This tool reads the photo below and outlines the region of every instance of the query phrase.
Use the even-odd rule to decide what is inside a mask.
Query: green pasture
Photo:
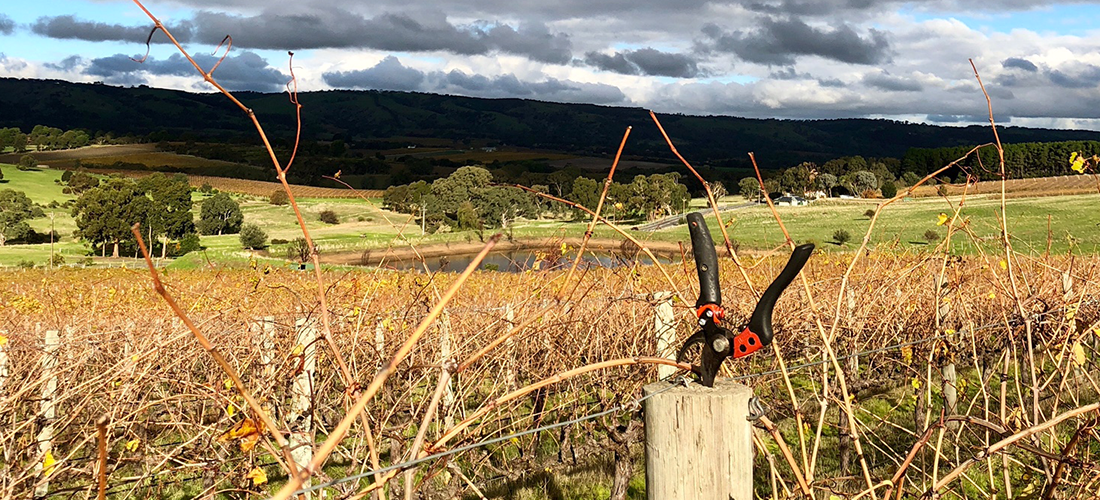
[[[422,235],[418,224],[409,216],[380,209],[381,200],[341,199],[301,199],[298,203],[311,235],[324,253],[352,252],[392,246],[483,241],[495,231],[459,231]],[[1100,253],[1100,216],[1094,215],[1100,194],[1008,199],[1009,229],[1016,250],[1028,253],[1043,253],[1049,243],[1051,252]],[[865,212],[877,208],[878,202],[867,200],[827,200],[800,207],[776,206],[790,235],[797,242],[812,242],[825,251],[851,251],[858,247],[871,222]],[[952,215],[951,205],[941,198],[904,199],[884,208],[871,233],[871,248],[911,251],[934,251],[947,232],[947,225],[937,225],[939,214]],[[966,199],[951,245],[953,253],[973,253],[979,244],[991,249],[1000,246],[1000,199],[994,196],[979,196]],[[740,249],[771,249],[783,243],[783,234],[768,207],[762,204],[722,213],[730,237]],[[269,239],[290,241],[302,235],[291,206],[273,206],[262,197],[238,196],[247,223],[257,224],[267,232]],[[47,169],[21,172],[12,165],[0,165],[4,175],[0,189],[18,189],[42,205],[71,199],[56,182],[63,171]],[[29,221],[35,230],[44,234],[52,228],[59,234],[53,248],[70,263],[83,261],[89,248],[71,237],[76,225],[66,208],[46,209],[47,217]],[[230,263],[245,262],[257,256],[241,249],[237,235],[202,236],[205,253],[180,259],[173,266],[191,267],[213,262]],[[582,237],[588,221],[583,218],[576,221],[553,220],[519,221],[506,231],[513,238]],[[51,252],[49,244],[32,245],[11,245],[0,249],[0,266],[13,266],[28,262],[43,266]],[[679,225],[656,232],[634,231],[629,228],[642,221],[618,221],[622,229],[641,241],[687,241],[686,226]],[[694,199],[689,207],[707,214],[715,242],[721,245],[722,236],[704,199]],[[274,244],[268,249],[271,262],[284,266],[286,244]],[[594,237],[621,239],[620,233],[605,225],[597,226]],[[320,222],[319,213],[330,209],[337,214],[341,223],[333,225]],[[743,205],[741,197],[732,196],[719,200],[721,205]],[[846,231],[852,239],[841,245],[834,237],[838,230]],[[210,195],[194,193],[196,219],[202,202]],[[938,238],[929,242],[925,233],[933,232]]]
[[[0,182],[0,189],[12,189],[25,192],[29,198],[40,204],[45,205],[53,201],[62,203],[75,197],[62,193],[63,186],[54,182],[60,180],[63,170],[41,169],[35,169],[27,171],[19,171],[15,165],[0,163],[0,169],[3,173],[3,178]]]
[[[941,198],[903,199],[884,208],[872,229],[866,211],[877,209],[878,203],[863,201],[826,201],[798,207],[780,206],[776,208],[793,240],[799,243],[812,241],[825,250],[845,251],[857,248],[865,234],[871,229],[870,248],[908,249],[935,248],[947,234],[947,225],[937,225],[940,213],[953,216],[953,206]],[[1094,207],[1100,202],[1100,194],[1007,199],[1008,227],[1015,250],[1026,253],[1043,253],[1049,243],[1051,252],[1064,253],[1072,248],[1075,253],[1094,254],[1100,252],[1100,219]],[[969,197],[962,208],[951,243],[952,252],[973,253],[979,245],[988,250],[1000,246],[1000,198],[993,196]],[[784,242],[784,235],[766,204],[722,214],[731,239],[747,248],[772,248]],[[833,237],[838,230],[847,231],[852,238],[845,245],[839,244]],[[721,242],[721,234],[712,222],[711,229],[716,242]],[[939,238],[930,242],[924,236],[930,230]],[[665,230],[683,232],[682,227]],[[958,198],[953,196],[951,202],[958,204]]]

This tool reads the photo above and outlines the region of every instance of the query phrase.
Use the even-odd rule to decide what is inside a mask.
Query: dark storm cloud
[[[705,39],[698,42],[698,48],[704,52],[733,53],[745,61],[773,65],[792,65],[799,56],[819,56],[824,58],[852,64],[873,64],[885,61],[889,58],[890,49],[886,33],[871,28],[863,37],[845,23],[828,29],[812,27],[798,19],[778,19],[768,18],[760,21],[760,27],[752,30],[727,32],[714,24],[707,24],[702,30]]]
[[[11,18],[4,14],[0,14],[0,34],[7,35],[14,33],[15,23]]]
[[[109,57],[93,59],[83,72],[88,75],[102,77],[107,83],[126,84],[144,83],[146,75],[169,76],[198,76],[196,70],[185,58],[178,54],[173,54],[166,59],[161,60],[150,58],[140,65],[125,55],[117,54]],[[213,74],[219,83],[231,90],[245,90],[270,92],[282,90],[290,77],[269,66],[266,60],[252,52],[245,51],[226,58]],[[194,59],[204,68],[212,68],[219,57],[207,55],[195,55]]]
[[[867,74],[863,79],[863,83],[869,86],[877,88],[881,90],[896,92],[918,92],[924,89],[919,82],[907,78],[897,77],[885,72]]]
[[[878,5],[880,6],[888,2],[877,2],[873,0],[851,0],[829,1],[812,0],[808,1],[790,0],[783,0],[776,2],[759,1],[745,2],[744,7],[750,10],[762,13],[807,16],[817,16],[831,14],[844,10],[868,10]]]
[[[328,48],[367,48],[402,52],[444,51],[462,55],[486,54],[495,51],[525,56],[535,61],[563,64],[571,60],[571,40],[564,33],[551,33],[545,25],[534,23],[521,25],[517,28],[504,24],[482,23],[476,26],[458,26],[450,23],[443,14],[410,16],[403,14],[382,14],[370,19],[341,9],[318,9],[309,14],[282,14],[267,12],[253,16],[243,16],[220,12],[198,11],[191,20],[169,28],[181,42],[193,41],[211,45],[219,44],[227,34],[233,36],[234,46],[242,48],[292,50]],[[127,26],[79,20],[72,16],[40,17],[31,30],[37,34],[53,38],[144,43],[151,28],[143,26]],[[153,41],[162,42],[168,40],[159,33]]]
[[[1036,72],[1038,69],[1035,64],[1025,59],[1012,57],[1007,59],[1002,62],[1002,66],[1005,68],[1016,68],[1031,72]]]
[[[489,46],[505,52],[526,56],[534,60],[548,63],[563,64],[568,63],[572,57],[572,44],[568,36],[562,33],[555,34],[550,32],[545,25],[539,24],[521,25],[518,30],[506,25],[497,25],[479,32]]]
[[[524,81],[512,74],[490,77],[482,75],[471,75],[458,70],[425,72],[405,66],[394,56],[388,56],[373,67],[363,70],[323,73],[323,79],[328,85],[339,88],[371,89],[433,92],[481,97],[510,97],[562,102],[582,102],[602,104],[622,104],[629,101],[618,87],[602,84],[593,84],[565,81],[552,78],[537,82]]]
[[[1072,89],[1076,89],[1095,88],[1100,86],[1100,67],[1089,64],[1078,66],[1074,66],[1072,71],[1052,70],[1048,76],[1051,82],[1060,87]]]
[[[32,32],[39,35],[59,39],[75,39],[91,41],[118,41],[138,43],[145,43],[149,36],[152,26],[127,26],[81,20],[71,15],[64,15],[53,17],[40,17],[31,27]],[[186,43],[192,38],[192,28],[190,22],[185,22],[167,26],[172,34],[181,42]],[[152,38],[152,43],[168,43],[169,39],[159,31]]]
[[[248,17],[218,12],[199,11],[194,18],[197,29],[197,41],[215,45],[227,34],[232,34],[236,46],[247,48],[292,50],[326,48],[353,48],[364,47],[396,51],[420,51],[443,50],[466,55],[486,53],[488,45],[470,32],[461,30],[450,24],[441,16],[415,19],[405,15],[385,14],[369,19],[349,12],[337,10],[319,10],[315,13],[298,15],[266,13]]]
[[[664,52],[647,47],[642,49],[617,52],[610,55],[597,52],[588,52],[585,56],[584,63],[602,70],[623,74],[634,75],[663,76],[678,78],[691,78],[703,75],[694,57],[688,55]]]
[[[388,56],[375,66],[368,69],[344,72],[323,73],[323,79],[328,85],[339,88],[360,88],[403,91],[412,91],[419,90],[425,78],[421,71],[403,66],[395,56]]]
[[[812,80],[813,78],[810,74],[797,72],[793,67],[788,67],[769,73],[769,78],[777,80]]]
[[[77,55],[67,57],[58,63],[44,63],[44,66],[48,68],[63,71],[70,71],[81,65],[84,61],[82,57]]]

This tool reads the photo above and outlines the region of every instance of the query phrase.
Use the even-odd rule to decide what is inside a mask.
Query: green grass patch
[[[339,253],[406,245],[405,240],[416,246],[449,243],[477,243],[501,230],[463,231],[422,235],[415,219],[408,215],[380,210],[380,200],[304,198],[298,204],[312,237],[323,253]],[[1049,248],[1054,253],[1100,254],[1100,227],[1093,213],[1100,194],[1008,199],[1009,228],[1016,251],[1041,254]],[[863,213],[877,205],[867,201],[842,202],[828,201],[800,207],[776,207],[795,242],[814,242],[822,251],[845,252],[857,249],[871,222]],[[934,251],[942,240],[928,241],[924,234],[931,231],[945,237],[948,227],[937,224],[940,213],[951,214],[951,207],[939,198],[901,200],[883,210],[871,234],[870,248],[913,252]],[[952,252],[962,254],[974,253],[979,245],[991,250],[1000,246],[999,198],[980,196],[967,199],[958,224],[966,231],[957,231],[951,239]],[[765,204],[722,213],[730,237],[740,249],[767,250],[783,244],[784,235]],[[260,225],[271,239],[291,241],[303,235],[291,207],[270,205],[264,197],[234,196],[242,206],[245,222]],[[4,165],[5,182],[0,187],[21,190],[39,204],[71,199],[54,180],[60,178],[61,170],[23,171]],[[506,231],[510,237],[524,240],[583,236],[588,220],[583,217],[573,221],[552,220],[518,221]],[[66,208],[46,209],[53,216],[29,221],[36,232],[47,233],[52,226],[59,236],[55,246],[71,263],[88,249],[71,238],[76,225]],[[172,265],[185,268],[205,265],[205,260],[234,265],[247,263],[248,258],[235,235],[202,236],[202,245],[208,249],[201,262],[192,257]],[[0,266],[14,266],[26,259],[43,265],[50,255],[49,244],[9,246],[0,255]],[[641,241],[687,242],[688,233],[682,224],[655,232],[629,231],[629,227],[644,221],[621,221],[622,228]],[[722,236],[703,199],[692,200],[690,207],[707,215],[715,242],[722,246]],[[285,265],[286,243],[269,247],[272,262]],[[594,231],[594,238],[623,239],[619,233],[603,224]],[[340,224],[326,224],[319,221],[320,212],[331,209],[339,218]],[[832,236],[840,230],[850,233],[852,240],[840,245]],[[194,213],[197,221],[202,201],[210,196],[196,191]],[[742,198],[731,196],[719,200],[722,205],[740,205]]]
[[[53,201],[60,203],[76,198],[62,192],[63,187],[54,181],[59,181],[64,171],[49,169],[34,169],[26,171],[19,171],[15,165],[7,164],[0,164],[0,169],[3,173],[4,178],[0,182],[0,189],[11,189],[24,192],[34,202],[45,205]]]
[[[1047,249],[1048,237],[1051,251],[1063,253],[1069,250],[1089,254],[1100,252],[1100,228],[1094,213],[1100,194],[1010,199],[1007,203],[1008,225],[1015,250],[1026,253],[1042,253]],[[858,248],[870,225],[870,220],[862,214],[877,205],[865,202],[819,202],[811,205],[795,207],[776,207],[792,239],[798,242],[813,242],[825,250],[849,251]],[[933,250],[940,241],[928,242],[924,237],[925,232],[931,230],[944,237],[948,227],[937,225],[939,213],[951,216],[951,207],[942,199],[930,198],[899,201],[883,210],[871,234],[870,247],[910,250]],[[978,245],[988,249],[1000,246],[1000,200],[996,197],[974,197],[967,200],[960,214],[959,226],[974,234],[973,238],[957,230],[950,243],[954,253],[974,253]],[[762,249],[774,248],[784,242],[784,236],[769,209],[763,205],[722,214],[731,238],[743,247]],[[833,234],[838,230],[847,230],[853,239],[842,246],[833,240]],[[722,236],[712,218],[708,216],[715,241],[721,244]],[[678,235],[686,233],[683,225],[661,231]]]

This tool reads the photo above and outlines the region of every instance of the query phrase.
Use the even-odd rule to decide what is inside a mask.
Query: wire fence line
[[[396,470],[408,468],[457,454],[521,437],[567,426],[606,416],[630,408],[634,408],[646,400],[678,386],[674,384],[653,393],[616,406],[610,409],[561,422],[550,424],[504,436],[485,440],[424,457],[337,479],[295,491],[294,495],[302,494],[377,475]],[[838,361],[875,354],[938,341],[953,336],[944,334],[862,351],[837,357]],[[731,377],[735,382],[781,373],[780,368]],[[788,366],[787,371],[792,372],[829,363],[829,358]],[[1002,326],[1003,322],[996,322],[975,327],[972,332],[975,333]],[[1068,308],[1061,308],[1034,315],[1037,319],[1060,312],[1065,312]],[[682,375],[676,375],[663,380],[676,379],[684,385],[691,383],[690,379]],[[952,335],[966,335],[972,331],[962,330]],[[1098,300],[1083,301],[1082,305],[1097,303]]]
[[[615,406],[609,409],[569,420],[522,431],[508,435],[493,438],[430,455],[424,457],[337,479],[295,491],[292,495],[297,495],[314,491],[396,470],[407,468],[446,457],[537,433],[580,423],[620,412],[624,410],[637,408],[644,401],[677,387],[689,384],[690,380],[683,376],[674,376],[665,380],[678,379],[679,384],[674,384],[655,392]]]
[[[420,458],[387,466],[323,483],[298,490],[295,494],[310,492],[400,469],[404,469],[465,452],[537,433],[577,424],[617,413],[629,409],[635,408],[648,399],[679,386],[675,384],[658,391],[617,405],[609,409],[563,421],[477,442]],[[971,330],[961,330],[951,335],[943,334],[861,351],[835,357],[837,361],[866,356],[939,341],[951,337],[984,331],[1004,326],[1004,321],[986,323]],[[1039,320],[1076,308],[1095,305],[1100,299],[1091,299],[1082,301],[1071,306],[1061,307],[1032,315],[1032,319]],[[771,369],[730,377],[735,381],[742,381],[782,373],[782,369]],[[789,373],[830,363],[831,359],[827,358],[791,365],[786,368]],[[58,461],[59,466],[66,462],[71,465],[86,464],[96,461],[95,457],[75,457],[71,459]],[[483,312],[506,310],[508,306],[489,308],[469,308],[465,310]],[[674,375],[662,380],[676,380],[683,384],[691,383],[689,378],[683,375]],[[112,484],[112,489],[131,481]],[[275,463],[258,465],[264,468]],[[11,345],[4,351],[11,351]],[[195,480],[191,478],[177,481]],[[109,343],[119,342],[112,339]],[[42,350],[33,348],[28,350]]]

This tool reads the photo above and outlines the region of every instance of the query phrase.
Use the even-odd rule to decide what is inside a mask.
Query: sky
[[[968,59],[973,59],[991,97],[997,122],[1009,125],[1100,130],[1100,22],[1100,3],[1050,3],[1044,0],[911,0],[371,0],[316,0],[301,2],[258,0],[148,0],[146,6],[205,68],[211,68],[226,52],[216,47],[229,35],[233,46],[213,76],[230,90],[282,91],[290,77],[289,51],[294,51],[293,70],[300,90],[377,89],[642,107],[665,113],[801,119],[870,117],[949,125],[987,122],[987,106]],[[13,0],[0,7],[0,76],[151,86],[192,91],[212,90],[160,32],[153,36],[148,58],[140,64],[153,23],[132,0]]]

